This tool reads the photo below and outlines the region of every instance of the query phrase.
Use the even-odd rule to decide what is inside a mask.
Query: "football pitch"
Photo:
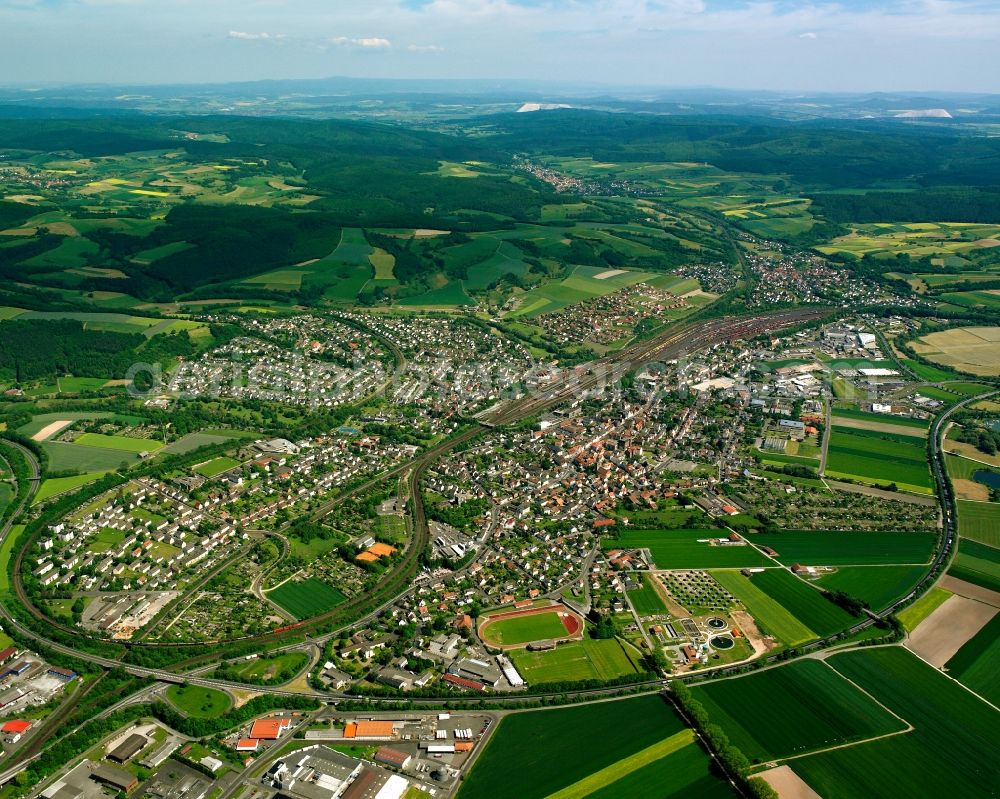
[[[509,654],[519,673],[531,685],[553,682],[573,682],[587,680],[608,680],[627,675],[637,673],[638,669],[622,643],[616,639],[585,639],[580,641],[561,644],[552,650],[534,652],[526,650],[515,650]]]
[[[486,643],[505,646],[523,644],[535,641],[567,637],[567,630],[558,614],[554,610],[550,612],[486,620],[480,630],[480,635]]]
[[[299,619],[307,619],[332,609],[346,600],[346,596],[337,589],[313,577],[300,581],[289,581],[265,593],[268,598]]]

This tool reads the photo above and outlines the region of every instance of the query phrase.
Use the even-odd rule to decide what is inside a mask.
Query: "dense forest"
[[[134,360],[134,350],[145,342],[143,335],[112,332],[86,330],[82,322],[70,320],[11,320],[0,322],[0,369],[11,373],[17,381],[21,381],[62,374],[99,377],[104,376],[122,377]]]
[[[929,221],[968,223],[1000,223],[1000,187],[937,188],[913,192],[901,191],[894,192],[880,191],[852,194],[817,194],[812,196],[814,205],[827,220],[838,223],[920,222]]]

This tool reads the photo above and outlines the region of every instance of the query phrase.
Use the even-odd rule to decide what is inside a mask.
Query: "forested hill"
[[[569,156],[590,156],[601,162],[706,162],[727,171],[791,176],[809,189],[874,186],[891,180],[923,185],[991,186],[1000,183],[1000,138],[974,137],[962,125],[917,125],[894,122],[819,122],[797,123],[755,117],[664,116],[623,114],[566,109],[537,114],[508,114],[481,118],[480,123],[494,131],[494,143],[499,149]]]

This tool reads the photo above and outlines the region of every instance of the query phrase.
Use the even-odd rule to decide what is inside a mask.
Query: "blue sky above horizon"
[[[482,78],[576,81],[624,85],[707,86],[804,91],[1000,91],[1000,0],[854,0],[794,2],[775,0],[0,0],[0,85],[58,82],[153,83],[236,81],[272,78],[316,78],[337,75],[386,78]]]

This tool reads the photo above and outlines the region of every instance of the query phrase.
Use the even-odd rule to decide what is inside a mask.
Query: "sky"
[[[708,86],[799,91],[955,91],[1000,92],[1000,0],[853,0],[797,2],[765,0],[0,0],[0,84],[85,83],[191,83],[330,77],[523,79],[670,87]]]

